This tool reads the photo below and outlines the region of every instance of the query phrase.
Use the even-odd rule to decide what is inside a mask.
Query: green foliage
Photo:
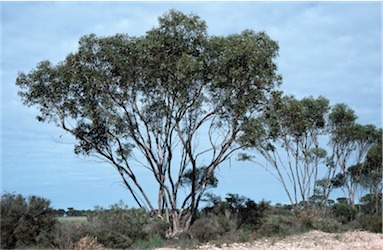
[[[367,215],[369,214],[361,216],[357,221],[359,222],[361,228],[368,231],[376,233],[382,233],[383,227],[382,222],[382,218],[381,214],[369,215]]]
[[[54,231],[54,235],[53,246],[60,249],[69,249],[73,248],[74,244],[87,235],[86,232],[86,225],[82,223],[78,223],[74,221],[58,221],[60,222],[56,224]]]
[[[199,190],[203,187],[204,184],[206,184],[206,188],[214,188],[218,186],[218,179],[212,173],[211,175],[207,177],[206,171],[208,170],[206,166],[202,166],[204,167],[196,168],[194,174],[192,169],[190,169],[186,170],[180,180],[180,185],[183,186],[191,186],[192,182],[195,181],[196,183],[196,189]]]
[[[263,237],[269,237],[276,236],[280,237],[292,234],[297,232],[298,227],[297,224],[297,220],[295,217],[291,216],[274,215],[270,215],[257,231],[257,234]]]
[[[115,248],[121,248],[125,249],[131,246],[131,245],[135,239],[144,238],[145,234],[143,230],[145,225],[148,223],[149,217],[146,211],[141,209],[128,209],[128,207],[121,202],[118,204],[111,205],[109,209],[97,208],[91,216],[89,216],[88,233],[97,237],[98,241],[106,247]]]
[[[372,213],[381,214],[382,205],[382,171],[383,167],[382,162],[382,131],[380,128],[379,133],[379,138],[377,142],[371,147],[367,153],[366,158],[363,164],[363,168],[362,173],[360,180],[360,184],[369,191],[370,194],[366,196],[360,201],[370,206],[370,212]]]
[[[78,50],[68,55],[63,61],[56,65],[46,61],[39,63],[36,68],[28,73],[19,73],[16,83],[20,88],[20,95],[25,105],[36,107],[39,111],[37,119],[42,122],[51,122],[74,136],[77,141],[73,152],[85,155],[96,154],[109,162],[116,168],[139,207],[148,207],[153,213],[155,209],[136,177],[136,169],[132,167],[130,160],[134,153],[135,159],[144,159],[143,165],[147,166],[159,188],[159,208],[168,207],[181,211],[188,209],[194,217],[206,185],[215,186],[214,172],[218,165],[229,158],[240,146],[235,143],[237,138],[248,121],[262,113],[275,88],[281,84],[281,77],[277,72],[276,58],[279,50],[278,44],[265,33],[248,30],[230,36],[208,36],[205,22],[195,15],[188,15],[175,10],[170,10],[158,19],[159,25],[138,38],[124,34],[102,37],[91,34],[80,38]],[[178,195],[181,182],[189,184],[185,200],[180,201]],[[208,138],[210,148],[194,148],[200,136]],[[182,216],[172,213],[168,220],[182,220]],[[177,162],[173,155],[174,151],[181,152],[181,160]],[[213,152],[210,159],[206,156],[205,152]],[[182,221],[176,224],[185,225],[189,223]],[[199,167],[205,164],[203,171]]]
[[[210,216],[208,217],[204,217],[196,220],[190,228],[189,232],[192,237],[197,239],[201,242],[205,242],[216,239],[223,233],[221,230],[219,222],[217,217],[215,216]]]
[[[273,170],[269,170],[266,166],[257,161],[253,160],[254,157],[243,155],[240,159],[251,161],[266,168],[282,185],[292,205],[299,203],[298,199],[302,199],[305,205],[312,195],[311,191],[316,181],[319,166],[324,160],[327,153],[319,144],[319,137],[325,134],[327,114],[329,110],[329,100],[323,97],[314,98],[310,97],[299,100],[292,96],[283,96],[281,92],[275,92],[273,96],[269,101],[264,114],[258,118],[252,119],[243,128],[243,134],[238,140],[243,146],[253,150],[264,158]],[[283,161],[284,158],[290,159],[287,162]]]
[[[361,203],[360,207],[363,214],[373,214],[378,215],[382,214],[382,193],[378,193],[380,194],[367,194],[360,199]]]
[[[240,216],[241,218],[240,227],[244,227],[251,230],[255,230],[259,228],[264,222],[268,212],[270,211],[271,207],[269,202],[263,201],[262,201],[258,204],[253,201],[249,199],[246,202],[245,206],[240,210]]]
[[[133,242],[131,247],[134,249],[151,249],[164,247],[167,243],[165,239],[163,237],[157,236],[153,236],[146,239],[135,239]]]
[[[1,247],[5,249],[17,248],[31,246],[35,246],[50,247],[53,241],[55,225],[57,221],[54,216],[49,200],[35,196],[31,196],[24,198],[23,196],[9,193],[2,194],[0,205],[1,207]]]
[[[161,237],[164,239],[166,238],[166,234],[169,230],[170,227],[171,229],[171,225],[162,220],[158,218],[150,218],[150,220],[145,224],[143,228],[143,232],[145,235],[145,236],[150,238],[153,237]]]
[[[267,215],[271,208],[270,202],[262,201],[260,203],[256,203],[250,199],[243,196],[237,194],[233,194],[229,193],[225,199],[227,201],[221,201],[217,200],[217,197],[212,196],[214,201],[211,207],[206,207],[203,211],[204,215],[209,217],[213,216],[218,222],[223,233],[232,232],[236,230],[253,231],[259,228],[264,221]]]
[[[348,204],[346,198],[340,198],[337,203],[331,206],[329,213],[321,213],[314,209],[291,210],[291,206],[278,204],[272,207],[269,202],[263,201],[257,203],[243,196],[235,194],[228,194],[224,202],[212,195],[213,205],[198,213],[195,223],[186,231],[172,239],[166,239],[166,233],[169,232],[170,225],[157,218],[150,217],[148,213],[141,209],[130,209],[121,202],[113,205],[106,209],[98,207],[92,212],[88,211],[88,221],[84,221],[81,217],[72,217],[77,220],[60,217],[59,223],[52,218],[54,210],[50,209],[50,217],[55,222],[48,232],[40,230],[36,224],[24,222],[33,209],[34,218],[39,222],[51,220],[36,219],[44,214],[36,212],[46,205],[46,199],[35,197],[24,198],[20,195],[4,194],[1,201],[2,215],[2,243],[2,248],[50,248],[71,249],[75,247],[100,246],[99,242],[107,248],[116,249],[149,249],[167,246],[186,248],[195,248],[200,242],[210,242],[218,246],[225,243],[242,242],[248,242],[260,237],[280,237],[305,232],[309,230],[319,230],[331,233],[337,233],[349,230],[368,230],[372,232],[381,232],[382,222],[380,214],[370,213],[369,208],[371,195],[364,196],[363,203],[354,208]],[[20,214],[26,217],[19,217],[18,222],[14,222],[13,232],[9,231],[11,219]]]
[[[321,218],[313,223],[313,227],[318,230],[329,233],[338,233],[344,231],[343,226],[342,228],[342,223],[337,220],[333,218],[328,218],[324,217],[326,218]]]
[[[332,212],[338,221],[339,221],[343,224],[345,224],[355,219],[358,212],[357,208],[353,207],[350,205],[346,203],[336,203],[338,204],[334,204],[334,205],[331,209]]]

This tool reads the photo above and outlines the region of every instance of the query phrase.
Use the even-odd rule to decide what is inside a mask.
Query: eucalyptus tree
[[[118,172],[127,188],[138,205],[147,209],[172,225],[172,235],[188,229],[193,220],[202,196],[208,186],[214,185],[214,172],[220,164],[242,147],[235,142],[242,132],[242,128],[250,118],[259,116],[275,87],[281,83],[274,60],[278,53],[278,45],[263,32],[246,31],[228,36],[211,36],[207,34],[205,22],[195,15],[186,15],[173,9],[159,18],[159,25],[138,38],[124,34],[102,37],[92,34],[80,38],[78,51],[70,54],[60,63],[53,65],[48,61],[41,62],[28,74],[20,73],[16,82],[21,89],[20,94],[25,105],[37,107],[41,113],[36,117],[40,121],[53,123],[74,136],[78,140],[74,150],[76,154],[95,155],[108,161]],[[158,193],[155,204],[143,185],[137,170],[145,167],[153,177],[153,185],[157,185]],[[179,189],[187,184],[186,195],[180,195]]]
[[[325,133],[326,120],[326,116],[329,110],[329,101],[323,97],[314,98],[310,97],[298,100],[292,96],[284,96],[280,93],[275,93],[264,114],[264,116],[257,119],[252,119],[244,128],[244,134],[240,140],[244,146],[262,155],[266,163],[248,155],[242,155],[242,159],[249,160],[266,168],[282,185],[293,207],[300,202],[306,205],[314,191],[314,186],[317,180],[319,166],[323,163],[327,152],[320,146],[319,137]]]
[[[383,168],[382,161],[382,128],[379,131],[379,136],[377,142],[372,146],[371,146],[366,155],[365,160],[363,163],[363,168],[360,180],[360,185],[369,191],[369,197],[371,197],[371,200],[374,205],[374,212],[379,212],[379,205],[381,205],[382,197],[383,183],[382,172]]]
[[[355,199],[357,191],[361,188],[360,183],[364,170],[364,166],[363,162],[369,149],[379,140],[379,132],[374,125],[363,125],[356,123],[357,116],[355,114],[353,110],[344,104],[338,104],[333,107],[329,117],[329,130],[330,140],[329,144],[332,149],[332,154],[329,158],[328,163],[329,169],[327,177],[328,183],[326,198],[328,198],[332,188],[342,188],[348,197],[348,201],[352,207],[355,205]]]

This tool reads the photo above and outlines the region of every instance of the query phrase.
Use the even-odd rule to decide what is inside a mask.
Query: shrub
[[[54,245],[56,248],[63,249],[68,249],[73,248],[74,244],[79,241],[86,236],[86,229],[84,225],[82,224],[77,223],[73,222],[61,222],[57,223],[55,228]]]
[[[105,245],[106,247],[116,249],[125,249],[129,248],[132,244],[133,240],[127,235],[118,232],[101,230],[97,233],[97,237],[99,241]]]
[[[144,225],[143,229],[143,233],[149,238],[154,236],[158,236],[164,238],[166,237],[166,234],[169,229],[171,226],[170,224],[163,221],[157,218],[156,218],[149,220],[148,224]]]
[[[166,241],[163,237],[159,236],[152,236],[144,240],[142,239],[136,239],[132,244],[132,246],[135,250],[136,248],[143,249],[149,249],[158,248],[162,247],[166,245]]]
[[[204,217],[196,220],[192,225],[189,230],[189,232],[192,237],[197,239],[202,242],[206,242],[208,241],[217,239],[221,232],[217,217],[215,216],[210,216],[208,217]]]
[[[54,228],[57,221],[54,215],[52,208],[50,208],[50,201],[41,197],[31,196],[25,198],[21,195],[7,193],[2,195],[0,205],[1,203],[1,246],[3,249],[7,249],[30,246],[37,246],[48,247],[52,244],[54,235]]]
[[[250,230],[255,230],[259,228],[264,221],[266,216],[267,210],[268,212],[271,208],[270,203],[265,201],[262,201],[258,204],[253,201],[249,199],[246,202],[245,206],[241,208],[239,212],[240,212],[241,221],[240,226],[244,227]]]
[[[128,207],[121,202],[118,204],[112,205],[109,209],[97,208],[88,219],[88,233],[97,237],[99,242],[103,244],[105,247],[112,248],[128,248],[137,237],[141,239],[145,237],[144,226],[148,224],[149,220],[149,217],[146,211],[142,209],[128,209]]]
[[[362,229],[370,231],[376,233],[382,233],[382,217],[379,215],[365,215],[357,219]]]
[[[264,237],[264,236],[268,237],[275,236],[280,236],[280,237],[288,235],[295,233],[299,228],[300,230],[300,224],[296,217],[292,216],[272,215],[270,215],[260,227],[256,232],[259,235]]]
[[[321,217],[313,210],[306,210],[304,211],[298,212],[296,215],[297,219],[300,221],[301,225],[301,229],[304,231],[312,230],[313,229],[317,229],[316,227],[321,219]]]
[[[336,218],[339,221],[343,224],[345,224],[355,219],[356,216],[358,212],[357,209],[345,203],[337,203],[339,204],[335,204],[332,208],[332,212],[333,214]]]
[[[342,231],[342,224],[338,221],[336,219],[328,218],[320,218],[322,219],[313,222],[313,226],[314,228],[324,232],[331,233],[338,233]]]

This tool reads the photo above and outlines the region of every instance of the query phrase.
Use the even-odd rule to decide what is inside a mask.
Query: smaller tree
[[[259,161],[255,161],[254,156],[244,155],[240,156],[242,160],[249,160],[257,164],[262,166],[280,181],[290,201],[293,206],[301,201],[304,204],[308,204],[309,198],[313,195],[314,187],[318,177],[318,170],[319,166],[323,161],[326,155],[326,151],[319,146],[319,137],[325,133],[326,115],[329,109],[329,102],[326,98],[322,97],[315,99],[312,97],[305,98],[298,100],[292,96],[282,96],[281,93],[275,93],[273,99],[269,104],[263,117],[259,119],[253,119],[244,129],[244,135],[240,138],[240,142],[249,149],[252,149],[261,154],[266,161],[273,167],[269,170],[264,164]]]
[[[334,106],[332,111],[329,116],[329,120],[330,144],[332,148],[332,154],[328,161],[329,169],[328,181],[329,186],[327,195],[329,195],[331,188],[342,188],[348,197],[348,203],[354,208],[357,192],[357,191],[361,189],[360,183],[365,167],[363,162],[369,149],[378,139],[379,133],[374,125],[363,125],[356,123],[357,116],[355,115],[353,110],[343,104],[338,104]]]
[[[382,131],[380,128],[379,133],[380,135],[378,140],[369,150],[366,156],[365,160],[363,164],[363,169],[361,174],[360,183],[361,186],[369,191],[369,196],[364,196],[369,198],[365,198],[370,201],[374,204],[374,212],[379,212],[379,204],[381,204],[382,196],[382,167],[383,169],[382,162]]]
[[[328,131],[330,138],[328,145],[331,147],[332,154],[328,157],[326,163],[328,170],[324,180],[324,203],[327,204],[331,191],[335,188],[343,186],[343,178],[338,173],[345,174],[347,162],[351,156],[355,147],[353,137],[352,128],[355,124],[357,117],[352,109],[345,104],[335,104],[332,108],[328,118]]]

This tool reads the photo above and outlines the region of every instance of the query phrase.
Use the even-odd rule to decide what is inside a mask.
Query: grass
[[[132,246],[133,248],[146,249],[157,248],[166,246],[167,243],[166,240],[158,236],[153,236],[155,237],[152,237],[147,240],[137,239],[133,242]]]
[[[87,217],[85,216],[71,216],[67,217],[58,217],[58,221],[62,223],[86,223],[87,221]]]

